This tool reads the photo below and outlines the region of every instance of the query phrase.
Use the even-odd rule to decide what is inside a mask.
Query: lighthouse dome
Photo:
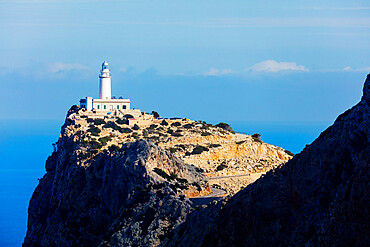
[[[109,71],[109,66],[106,60],[105,60],[102,65],[102,70],[108,69]]]

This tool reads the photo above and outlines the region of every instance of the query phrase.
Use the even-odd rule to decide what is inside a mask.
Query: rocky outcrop
[[[365,84],[362,100],[355,106],[338,117],[334,124],[326,130],[310,145],[284,165],[269,172],[264,176],[238,193],[233,197],[227,200],[191,213],[184,224],[176,231],[176,235],[167,246],[370,246],[370,175],[369,171],[370,155],[370,117],[370,75],[368,75]]]
[[[137,119],[132,123],[128,120],[109,115],[96,114],[74,107],[69,113],[66,121],[70,124],[63,130],[73,136],[76,142],[81,144],[78,151],[79,159],[83,162],[85,158],[92,156],[99,150],[107,149],[112,145],[120,146],[125,143],[132,142],[138,139],[144,139],[149,140],[167,150],[186,163],[195,166],[208,177],[222,177],[222,179],[213,179],[209,181],[211,186],[220,186],[231,195],[235,193],[252,182],[262,174],[284,163],[293,157],[292,153],[276,146],[268,144],[250,135],[235,133],[228,124],[222,123],[216,125],[208,124],[203,121],[192,121],[188,119],[153,119],[149,121]]]
[[[80,144],[74,134],[68,127],[70,123],[66,120],[66,125],[62,129],[62,134],[56,149],[46,162],[47,173],[40,181],[32,196],[29,207],[29,214],[27,234],[23,246],[95,246],[101,244],[109,244],[125,246],[155,246],[165,239],[172,229],[183,222],[186,216],[192,209],[191,203],[188,199],[184,199],[187,193],[208,193],[203,175],[196,171],[195,167],[187,165],[169,152],[146,140],[139,140],[135,142],[125,144],[117,151],[102,150],[90,159],[79,159]]]

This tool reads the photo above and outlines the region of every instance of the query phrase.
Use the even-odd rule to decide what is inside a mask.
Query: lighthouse
[[[140,111],[136,109],[130,109],[130,103],[131,103],[130,99],[125,99],[122,97],[116,98],[111,96],[111,75],[108,62],[104,61],[101,68],[99,76],[99,98],[95,99],[92,97],[86,97],[80,100],[80,106],[88,111],[90,111],[101,114],[113,114],[116,116],[123,116],[127,115],[137,117],[141,115]]]
[[[100,72],[99,79],[100,77],[99,90],[99,99],[111,99],[111,76],[108,63],[106,62],[108,61],[104,61],[102,65],[102,68]]]

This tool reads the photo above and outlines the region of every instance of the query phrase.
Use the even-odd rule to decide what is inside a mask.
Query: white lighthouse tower
[[[108,63],[106,62],[108,61],[104,61],[102,65],[102,67],[101,72],[99,76],[100,80],[99,89],[99,99],[111,99],[111,76]]]
[[[80,107],[81,107],[97,115],[114,115],[120,117],[130,117],[139,118],[142,114],[140,110],[136,109],[130,109],[130,99],[125,99],[122,97],[116,98],[111,96],[111,76],[108,63],[104,61],[101,68],[99,76],[99,99],[95,99],[91,97],[86,97],[80,100]]]

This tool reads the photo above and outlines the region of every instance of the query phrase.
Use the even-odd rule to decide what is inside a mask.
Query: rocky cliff
[[[168,246],[370,246],[370,175],[369,171],[370,153],[370,117],[370,73],[366,80],[361,101],[355,106],[338,117],[334,124],[326,130],[310,145],[284,165],[269,172],[264,176],[228,200],[199,210],[192,213],[176,232],[176,235]]]
[[[106,243],[111,243],[123,245],[152,246],[164,240],[172,228],[181,223],[192,209],[190,200],[184,199],[187,193],[194,194],[210,193],[203,175],[196,171],[194,166],[187,165],[181,160],[175,157],[169,152],[146,140],[141,140],[125,144],[121,148],[114,150],[101,150],[92,157],[84,159],[80,157],[80,144],[76,139],[75,132],[71,131],[67,122],[63,130],[56,149],[46,162],[47,173],[40,181],[32,196],[29,207],[29,214],[27,235],[23,246],[94,246]]]

